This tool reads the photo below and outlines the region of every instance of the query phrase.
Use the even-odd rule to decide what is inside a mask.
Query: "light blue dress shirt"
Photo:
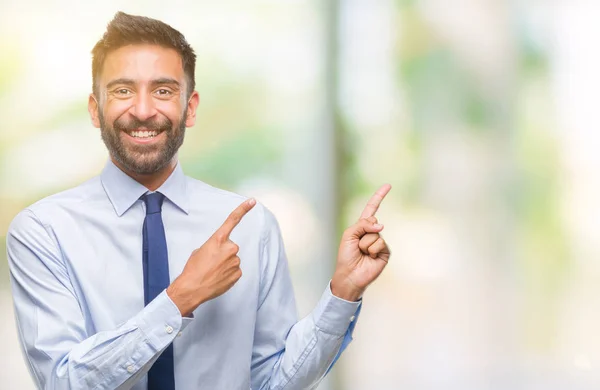
[[[307,317],[298,321],[285,252],[277,222],[271,212],[259,204],[246,215],[230,236],[238,244],[243,276],[228,292],[199,306],[190,318],[183,318],[165,291],[144,308],[142,262],[142,227],[145,214],[144,203],[139,198],[148,190],[109,161],[102,174],[73,189],[45,198],[19,213],[10,226],[7,238],[7,250],[19,337],[33,378],[40,389],[147,389],[146,374],[160,352],[170,344],[174,343],[175,381],[177,390],[280,389],[309,389],[317,385],[349,342],[360,308],[360,302],[348,302],[333,296],[328,286],[316,307]],[[157,190],[166,196],[162,211],[167,241],[171,281],[180,274],[192,251],[202,245],[245,198],[216,188],[184,175],[179,163],[166,182]]]

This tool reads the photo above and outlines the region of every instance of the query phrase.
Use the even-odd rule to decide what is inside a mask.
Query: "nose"
[[[132,107],[130,109],[130,113],[142,122],[156,115],[156,109],[154,101],[150,95],[146,93],[138,93],[135,97]]]

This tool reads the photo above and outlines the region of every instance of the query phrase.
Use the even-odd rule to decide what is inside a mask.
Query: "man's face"
[[[175,50],[153,45],[129,45],[108,53],[97,86],[98,96],[91,96],[89,108],[94,124],[101,129],[102,138],[115,162],[130,173],[145,175],[157,172],[172,162],[184,139],[185,128],[194,124],[198,96],[195,92],[187,99],[185,78],[181,58]]]

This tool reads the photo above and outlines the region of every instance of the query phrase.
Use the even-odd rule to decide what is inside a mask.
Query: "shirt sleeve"
[[[50,227],[45,225],[29,210],[24,210],[12,222],[7,235],[7,252],[19,339],[32,375],[38,388],[47,390],[106,389],[129,388],[146,374],[156,359],[190,320],[182,318],[179,310],[164,291],[134,317],[115,329],[88,335],[82,309],[69,278],[69,273]]]
[[[309,389],[317,386],[352,339],[352,334],[362,302],[349,302],[334,296],[328,285],[314,310],[309,315],[297,322],[296,306],[284,248],[278,225],[272,213],[265,209],[265,226],[262,245],[261,265],[262,269],[261,282],[252,359],[252,388],[264,390],[269,389]]]

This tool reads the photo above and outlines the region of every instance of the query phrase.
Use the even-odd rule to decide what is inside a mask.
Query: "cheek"
[[[104,107],[102,112],[104,116],[106,122],[111,123],[115,120],[119,118],[128,111],[131,107],[131,102],[124,100],[111,100],[113,101],[108,101]]]
[[[182,116],[185,107],[183,107],[179,104],[172,102],[164,102],[167,104],[157,104],[157,111],[165,117],[169,119],[174,125],[178,124],[182,120],[184,120]]]

